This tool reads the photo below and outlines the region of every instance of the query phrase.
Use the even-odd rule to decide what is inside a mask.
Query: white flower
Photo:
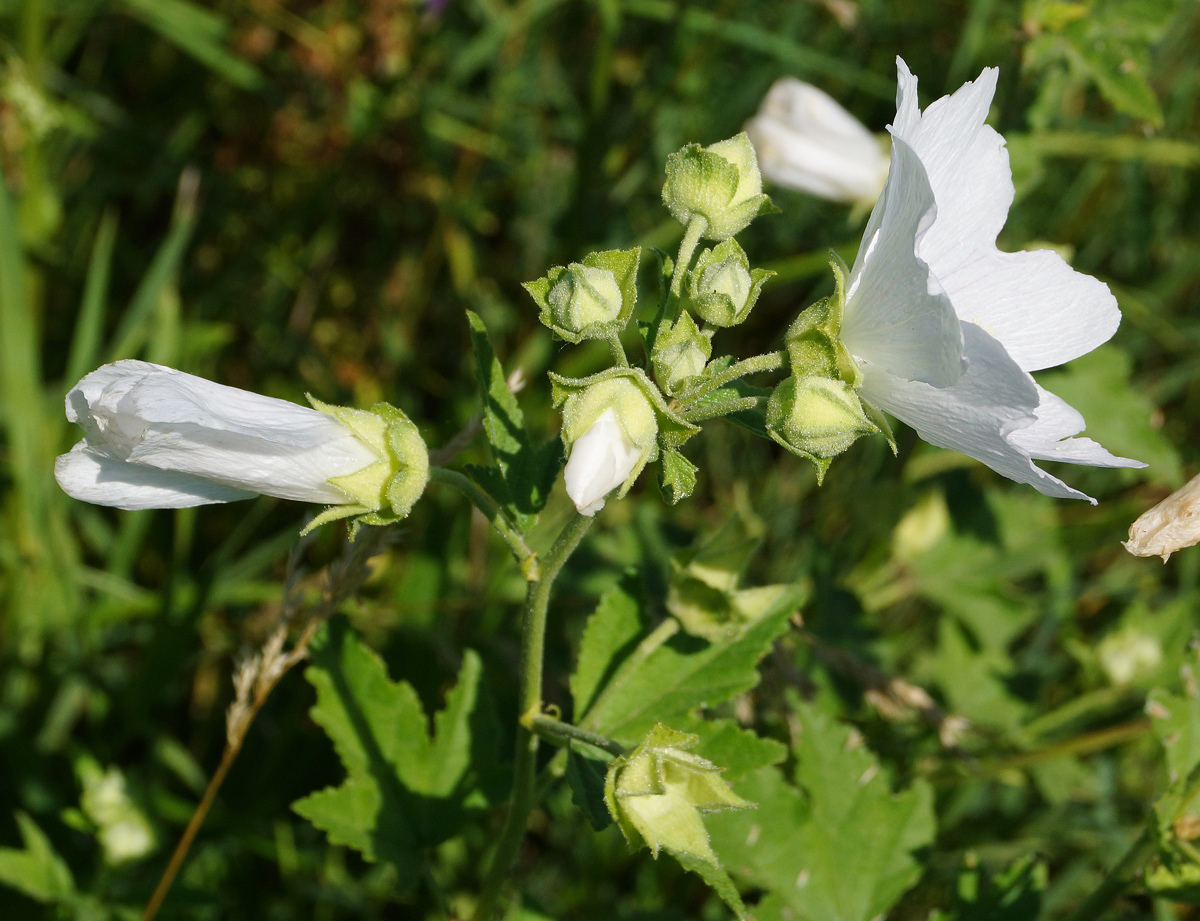
[[[607,495],[625,482],[646,454],[646,449],[635,444],[624,431],[613,409],[609,408],[603,411],[582,436],[574,441],[564,473],[566,491],[582,515],[593,516],[603,508]]]
[[[920,112],[917,103],[917,80],[898,58],[899,84],[889,178],[870,218],[849,281],[842,336],[864,373],[861,396],[915,428],[925,441],[972,456],[1003,475],[1057,498],[1090,498],[1037,467],[1032,460],[1048,460],[1096,466],[1142,467],[1138,461],[1115,457],[1090,438],[1073,438],[1086,427],[1081,415],[1061,399],[1041,388],[1028,373],[1058,365],[1087,353],[1113,336],[1121,318],[1116,302],[1104,283],[1073,270],[1053,251],[1003,253],[994,244],[1015,195],[1004,139],[984,123],[998,78],[994,68]]]
[[[384,460],[384,453],[368,444],[348,425],[331,414],[219,384],[148,362],[125,360],[104,366],[83,378],[66,396],[66,417],[84,428],[86,438],[55,462],[55,475],[60,485],[72,498],[122,509],[179,508],[238,500],[261,494],[315,503],[346,505],[360,501],[329,481],[358,473]]]
[[[872,204],[880,194],[889,171],[888,158],[876,137],[830,96],[814,86],[790,77],[777,80],[767,94],[757,114],[745,127],[755,148],[763,177],[778,185],[840,202]]]

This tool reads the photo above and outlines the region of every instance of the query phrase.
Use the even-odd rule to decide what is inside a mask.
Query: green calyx
[[[587,339],[605,339],[616,335],[627,323],[633,311],[637,298],[636,280],[641,251],[639,246],[629,250],[616,250],[593,253],[584,258],[583,262],[552,268],[546,276],[523,285],[540,308],[539,320],[560,337],[575,344]]]
[[[633,752],[616,759],[610,764],[605,783],[605,801],[628,843],[632,848],[649,847],[656,858],[662,848],[678,857],[690,857],[715,867],[720,866],[703,823],[702,814],[724,810],[753,808],[754,804],[738,796],[721,776],[722,769],[705,759],[688,751],[700,742],[698,736],[675,731],[658,723]]]
[[[665,321],[656,338],[651,359],[656,380],[667,394],[673,396],[682,390],[685,384],[703,373],[712,352],[711,340],[712,332],[702,332],[685,310],[674,323]]]
[[[735,239],[730,238],[711,249],[704,249],[689,277],[689,296],[696,313],[710,325],[718,327],[727,327],[740,324],[746,319],[757,300],[764,284],[776,272],[759,268],[751,270],[747,256]]]
[[[861,384],[861,372],[841,339],[841,334],[845,305],[846,266],[836,254],[830,253],[830,265],[834,273],[836,288],[833,296],[821,299],[806,309],[793,322],[785,335],[792,373],[802,376],[822,376],[844,381],[856,390]]]
[[[758,215],[779,211],[762,192],[762,181],[754,148],[745,132],[705,148],[692,143],[668,157],[663,195],[664,202],[677,220],[686,226],[695,218],[701,218],[707,223],[702,236],[715,241],[724,241],[742,230]]]
[[[352,535],[361,524],[381,525],[390,524],[406,517],[426,487],[429,476],[428,450],[416,426],[402,411],[386,403],[377,403],[368,410],[328,405],[308,395],[309,402],[318,410],[332,416],[352,430],[356,436],[375,451],[379,459],[354,473],[329,479],[328,483],[348,495],[349,503],[328,508],[309,523],[302,534],[330,521],[354,516],[351,526]]]

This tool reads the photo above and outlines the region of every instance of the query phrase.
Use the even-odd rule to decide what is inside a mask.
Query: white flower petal
[[[185,474],[132,464],[111,457],[91,447],[85,442],[80,442],[69,453],[59,456],[55,463],[55,477],[62,489],[74,498],[94,504],[129,510],[160,508],[181,508],[233,501],[253,497],[253,493],[210,480]]]
[[[889,178],[869,220],[850,278],[842,335],[850,352],[892,375],[943,387],[953,383],[962,372],[962,336],[957,315],[950,301],[917,253],[921,241],[938,214],[924,168],[913,150],[899,138],[893,143]]]
[[[85,428],[90,445],[103,446],[106,454],[138,464],[210,479],[241,490],[314,503],[345,503],[348,496],[326,482],[331,478],[353,473],[378,460],[376,453],[333,416],[288,402],[217,384],[168,368],[138,361],[122,361],[102,368],[83,379],[67,396],[67,414]]]
[[[1073,270],[1053,251],[1003,253],[994,245],[1015,196],[1004,137],[984,123],[996,88],[997,69],[985,69],[979,79],[932,103],[922,115],[917,106],[917,80],[899,58],[898,112],[891,131],[909,144],[921,160],[937,203],[937,220],[919,242],[917,251],[941,283],[960,319],[978,324],[1000,341],[1018,365],[1028,372],[1054,366],[1083,355],[1111,338],[1121,317],[1115,300],[1103,282]]]
[[[1146,464],[1136,460],[1115,456],[1093,440],[1086,438],[1072,437],[1085,430],[1086,424],[1082,415],[1058,396],[1038,386],[1039,403],[1034,412],[1036,418],[1033,424],[1010,433],[1009,440],[1036,459],[1106,467],[1145,468]]]
[[[914,428],[924,441],[972,456],[1007,478],[1030,485],[1048,496],[1094,500],[1035,466],[1027,449],[1014,438],[1014,433],[1037,424],[1037,413],[1043,393],[1029,376],[1014,363],[999,342],[971,323],[962,323],[968,369],[953,386],[939,389],[920,382],[901,379],[869,366],[865,368],[862,397]],[[1064,431],[1056,407],[1047,402],[1041,432]],[[1035,440],[1044,446],[1050,443],[1043,437]],[[1070,460],[1065,455],[1054,459]]]

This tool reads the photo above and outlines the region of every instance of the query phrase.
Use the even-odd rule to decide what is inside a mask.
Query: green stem
[[[673,313],[673,306],[681,295],[683,279],[690,265],[693,255],[702,235],[707,228],[707,219],[695,215],[688,224],[677,254],[669,290],[660,300],[655,318],[646,339],[646,366],[648,370],[659,332],[668,315]]]
[[[593,518],[576,513],[562,530],[554,545],[541,562],[539,578],[529,583],[521,633],[519,722],[517,733],[513,783],[507,813],[472,921],[487,921],[494,915],[500,893],[512,870],[534,802],[538,737],[529,727],[534,718],[541,715],[544,648],[548,606],[552,585],[565,562],[577,547],[593,522]]]
[[[711,379],[705,381],[694,390],[687,391],[679,398],[679,402],[690,402],[711,392],[737,379],[756,373],[781,369],[787,362],[787,353],[783,350],[755,356],[737,362]]]
[[[751,396],[695,408],[681,413],[681,418],[688,422],[696,423],[717,417],[722,417],[732,413],[756,408],[762,398]]]
[[[534,733],[555,745],[564,746],[573,741],[579,741],[600,749],[618,757],[625,753],[625,748],[620,743],[601,735],[544,715],[539,714],[527,720],[529,727]]]
[[[621,368],[629,368],[629,363],[622,344],[618,335],[612,334],[607,340],[613,359]]]
[[[687,272],[695,249],[708,225],[705,218],[698,216],[693,216],[687,227],[678,252],[670,287],[670,292],[673,298],[677,300],[681,295],[683,279]]]
[[[521,535],[510,523],[494,499],[463,474],[435,466],[430,466],[430,480],[456,489],[469,499],[489,521],[498,534],[502,537],[511,550],[527,580],[534,583],[538,578],[538,560]]]

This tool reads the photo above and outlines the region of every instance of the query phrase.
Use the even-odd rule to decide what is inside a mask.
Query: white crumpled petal
[[[1196,545],[1200,540],[1200,477],[1199,475],[1139,517],[1129,528],[1129,540],[1122,543],[1130,553],[1139,556],[1161,556],[1165,563],[1176,550]]]
[[[842,331],[843,340],[852,354],[897,377],[942,386],[952,384],[962,372],[962,337],[955,309],[926,264],[917,256],[919,243],[934,222],[937,214],[933,193],[920,160],[905,142],[897,139],[892,148],[892,167],[886,186],[869,219],[859,252],[850,274]]]
[[[757,114],[746,125],[746,131],[755,148],[762,175],[775,184],[837,201],[871,203],[879,196],[888,172],[888,160],[875,137],[855,118],[831,97],[816,87],[787,76],[776,81],[767,93]]]
[[[564,472],[566,492],[582,515],[593,516],[604,507],[606,496],[624,483],[646,452],[634,445],[622,428],[613,409],[609,408],[601,413],[587,431],[574,441]]]
[[[1010,253],[998,251],[995,241],[1005,222],[1015,194],[1004,138],[985,122],[996,87],[998,70],[986,68],[978,80],[966,83],[953,94],[938,100],[921,113],[917,101],[917,80],[898,58],[898,113],[891,129],[894,137],[908,143],[923,163],[937,206],[937,217],[916,248],[948,295],[960,319],[976,323],[1000,341],[1018,365],[1028,372],[1055,366],[1085,354],[1112,337],[1121,319],[1116,300],[1101,281],[1073,270],[1058,254],[1050,250]]]
[[[250,498],[255,494],[219,482],[190,475],[117,460],[91,447],[85,442],[79,442],[69,453],[59,456],[55,463],[55,476],[62,489],[74,498],[93,504],[130,510],[162,508],[184,508]]]
[[[283,401],[218,384],[165,367],[139,361],[121,361],[105,366],[82,379],[66,396],[66,417],[84,427],[86,452],[100,468],[93,477],[83,459],[67,455],[61,465],[69,479],[61,485],[70,494],[74,485],[85,491],[76,498],[126,508],[182,506],[152,505],[154,489],[174,489],[180,502],[199,478],[225,487],[225,491],[198,492],[194,504],[225,501],[255,493],[318,503],[343,504],[350,500],[327,480],[356,472],[378,460],[378,455],[346,426],[330,415]],[[183,476],[158,481],[134,470],[119,478],[106,459],[132,468],[152,468]],[[128,482],[127,492],[107,484]],[[103,501],[92,496],[107,496],[115,501]]]

